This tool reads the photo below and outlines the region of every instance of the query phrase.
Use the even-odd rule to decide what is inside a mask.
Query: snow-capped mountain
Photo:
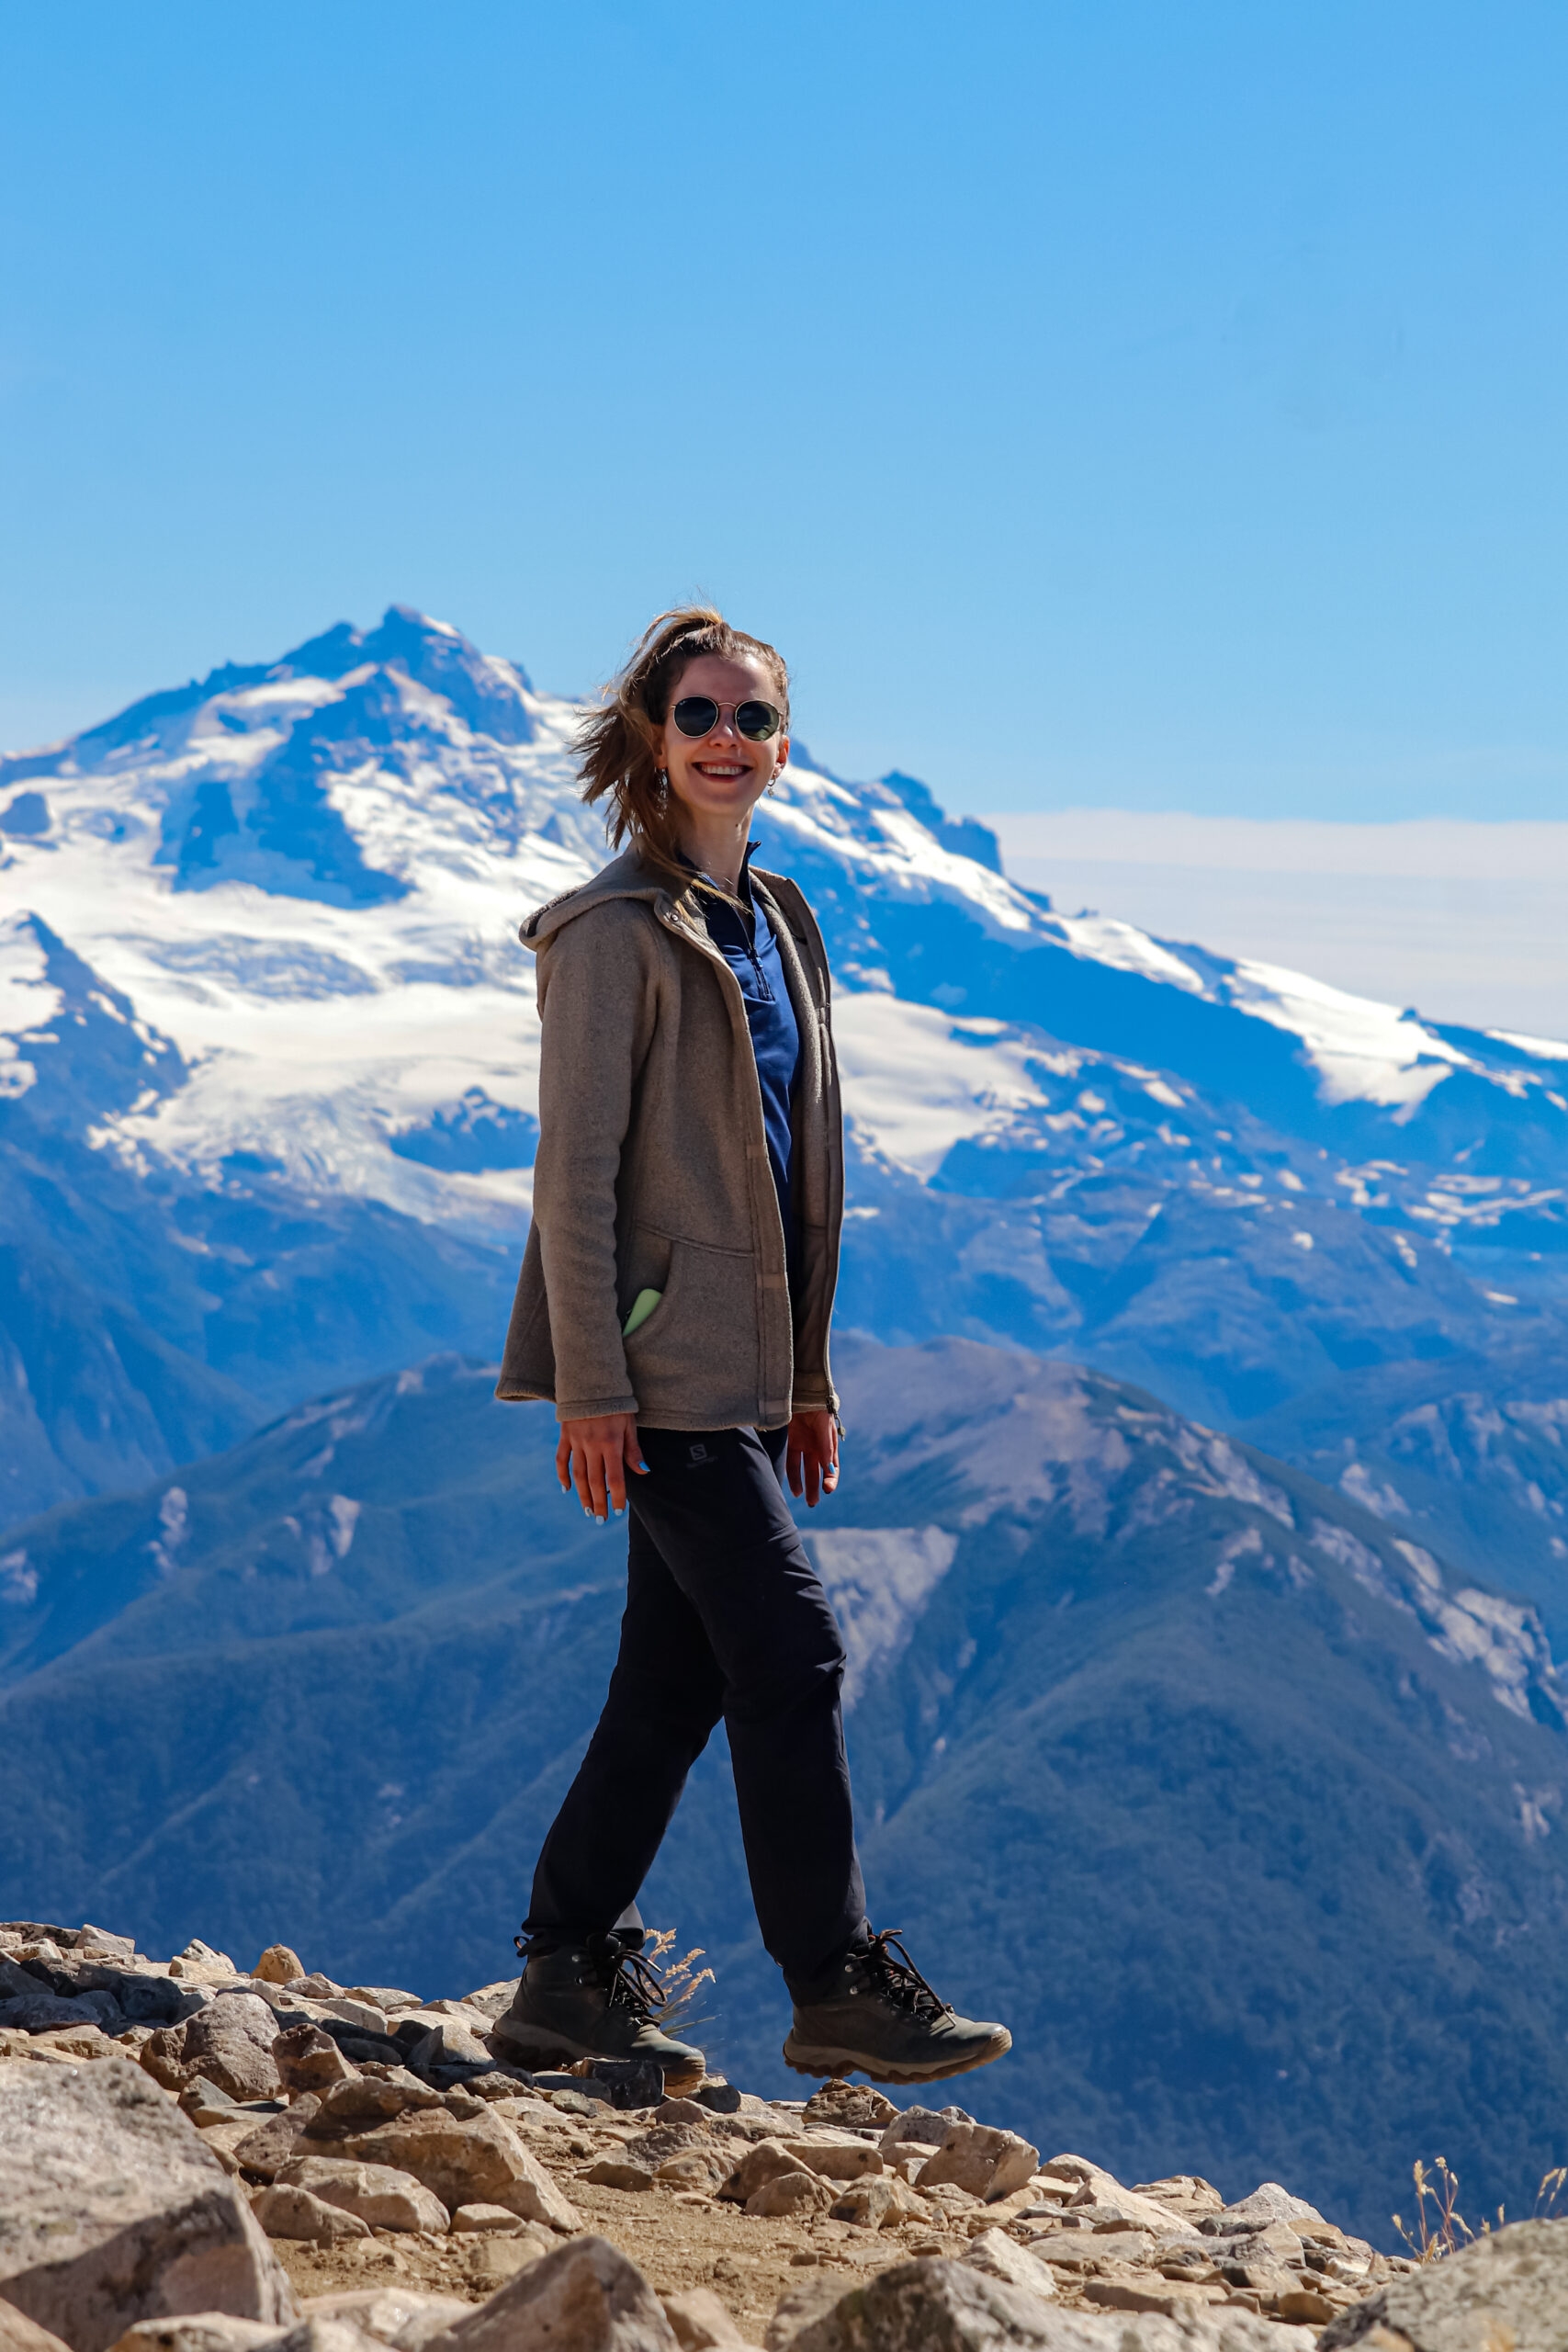
[[[515,940],[519,917],[604,862],[603,829],[576,797],[571,748],[580,710],[442,624],[397,607],[368,633],[341,625],[267,666],[228,666],[51,749],[0,760],[0,1141],[13,1156],[7,1220],[65,1249],[90,1204],[99,1238],[70,1272],[188,1361],[271,1404],[423,1351],[404,1340],[491,1347],[529,1207],[537,1056],[532,962]],[[758,820],[764,860],[795,872],[821,913],[832,956],[854,1172],[842,1315],[892,1340],[951,1331],[1089,1355],[1215,1419],[1240,1421],[1356,1363],[1484,1348],[1495,1325],[1545,1313],[1567,1233],[1568,1046],[1443,1027],[1269,966],[1232,962],[1100,917],[1066,917],[1008,880],[983,826],[948,820],[912,778],[849,784],[800,752]],[[60,1344],[53,1387],[39,1371],[52,1297],[6,1316],[19,1389],[67,1495],[104,1484],[118,1439],[96,1467]],[[43,1453],[17,1509],[51,1500]],[[44,1199],[69,1161],[73,1206]],[[160,1385],[121,1366],[127,1396]],[[149,1438],[137,1469],[164,1467]]]

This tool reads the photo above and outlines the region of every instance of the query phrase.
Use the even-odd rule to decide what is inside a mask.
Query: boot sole
[[[883,2060],[839,2047],[807,2048],[797,2043],[793,2033],[786,2039],[782,2053],[787,2066],[805,2075],[842,2077],[858,2069],[874,2082],[911,2085],[945,2079],[987,2064],[1005,2054],[1012,2047],[1012,2037],[1006,2029],[999,2029],[987,2042],[970,2052],[942,2064],[899,2067]]]
[[[547,2035],[541,2030],[530,2032],[502,2019],[492,2030],[491,2038],[529,2072],[546,2070],[561,2062],[570,2063],[581,2060],[612,2059],[612,2054],[559,2035]],[[660,2065],[667,2095],[682,2095],[698,2087],[707,2075],[705,2063],[666,2066],[656,2058],[651,2062]],[[614,2063],[640,2054],[626,2052],[615,2056]]]

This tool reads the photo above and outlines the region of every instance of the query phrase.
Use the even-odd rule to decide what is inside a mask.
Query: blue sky
[[[791,657],[802,737],[845,773],[912,768],[955,807],[1046,809],[1077,805],[1350,819],[1558,816],[1568,775],[1564,628],[1568,15],[1558,6],[1316,0],[761,6],[575,0],[570,7],[272,0],[265,10],[60,5],[0,18],[7,120],[0,176],[0,741],[36,741],[222,660],[265,658],[337,618],[417,602],[566,692],[595,684],[654,608],[701,590]]]

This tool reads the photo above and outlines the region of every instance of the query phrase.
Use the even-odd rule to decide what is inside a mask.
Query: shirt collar
[[[753,840],[747,842],[740,869],[739,896],[742,904],[750,905],[751,898],[750,873],[752,854],[760,846],[760,841]],[[701,869],[678,847],[674,853],[681,865],[700,879],[721,890],[727,899],[729,895],[723,886]]]

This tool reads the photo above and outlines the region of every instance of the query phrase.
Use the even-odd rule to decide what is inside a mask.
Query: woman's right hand
[[[647,1476],[637,1436],[636,1415],[619,1414],[565,1421],[561,1424],[556,1459],[558,1477],[564,1492],[574,1487],[586,1513],[603,1525],[612,1506],[617,1518],[626,1510],[626,1469]]]

